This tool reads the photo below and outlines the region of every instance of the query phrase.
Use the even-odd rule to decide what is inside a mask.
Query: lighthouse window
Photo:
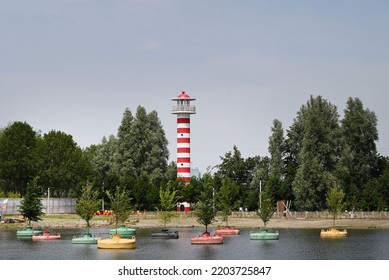
[[[183,136],[183,134],[180,135]]]
[[[181,163],[181,166],[183,166],[183,163]]]

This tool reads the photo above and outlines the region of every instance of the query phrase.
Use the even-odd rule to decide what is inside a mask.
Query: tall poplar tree
[[[284,132],[281,121],[276,118],[273,122],[273,126],[271,129],[272,133],[269,139],[269,146],[268,150],[270,155],[269,170],[269,178],[266,184],[268,192],[277,200],[287,199],[290,198],[290,187],[284,183],[286,169],[285,168],[285,143]]]
[[[120,176],[129,176],[136,177],[145,176],[150,176],[152,181],[158,181],[163,175],[167,168],[167,162],[169,155],[167,146],[168,142],[163,128],[156,112],[147,113],[144,107],[138,106],[134,119],[127,108],[121,125],[119,128],[118,137],[118,145],[119,159],[118,164],[121,166],[120,171]]]
[[[281,121],[276,118],[273,122],[273,126],[271,129],[272,133],[269,139],[269,146],[268,150],[270,154],[270,174],[275,177],[280,178],[284,175],[284,163],[285,143],[284,132]]]
[[[346,108],[344,111],[344,117],[341,122],[342,150],[341,159],[338,166],[338,173],[345,189],[347,205],[351,208],[356,207],[361,198],[365,187],[372,188],[373,173],[377,166],[378,157],[376,147],[376,142],[378,139],[377,118],[374,112],[364,108],[362,101],[358,98],[353,98],[349,97]]]
[[[135,174],[135,168],[131,158],[131,150],[133,149],[130,137],[131,137],[131,133],[134,122],[134,118],[132,113],[130,109],[126,108],[123,114],[121,124],[118,129],[117,138],[115,145],[111,146],[111,155],[114,159],[116,166],[112,166],[112,169],[117,171],[121,176],[127,176]]]
[[[306,105],[303,105],[295,122],[301,122],[294,127],[302,127],[300,143],[294,143],[295,146],[301,146],[297,156],[299,164],[296,176],[293,183],[293,189],[295,197],[295,206],[300,210],[321,210],[325,208],[326,193],[330,187],[334,184],[335,178],[334,174],[339,154],[339,118],[336,107],[320,96],[314,97],[312,95]]]

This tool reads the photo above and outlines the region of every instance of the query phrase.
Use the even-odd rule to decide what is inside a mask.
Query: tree
[[[82,189],[82,193],[81,197],[76,200],[76,206],[75,206],[77,214],[83,219],[86,221],[87,225],[88,233],[89,233],[90,224],[90,220],[94,217],[94,213],[100,209],[101,202],[98,199],[98,192],[94,191],[91,184],[85,184]]]
[[[88,176],[88,163],[83,156],[82,151],[73,140],[72,136],[63,132],[53,130],[48,133],[44,134],[43,138],[39,140],[37,149],[38,153],[38,158],[40,183],[51,190],[53,196],[62,197],[76,197],[80,195],[80,191]]]
[[[28,183],[26,192],[20,204],[19,209],[20,214],[27,219],[30,227],[32,221],[37,222],[43,219],[40,217],[44,214],[43,211],[43,206],[40,198],[42,194],[40,186],[38,186],[38,178],[34,178],[30,183]]]
[[[124,223],[130,216],[131,212],[131,202],[129,194],[123,187],[118,186],[113,194],[111,192],[107,191],[107,195],[110,201],[110,205],[112,212],[112,218],[114,225],[115,223],[116,233],[117,233],[118,224],[120,223]]]
[[[209,174],[206,174],[206,180],[204,186],[204,190],[200,193],[199,201],[196,205],[195,214],[198,217],[197,220],[199,223],[205,225],[205,231],[207,234],[208,230],[208,225],[213,223],[217,213],[215,207],[213,193],[213,189],[211,183],[211,179]]]
[[[257,210],[257,214],[263,222],[265,227],[272,217],[275,212],[276,212],[276,208],[274,204],[275,204],[273,198],[265,192],[262,195],[262,196],[259,209]]]
[[[267,191],[277,200],[289,200],[291,197],[291,187],[288,181],[285,180],[287,174],[286,163],[286,141],[284,136],[284,132],[281,121],[276,118],[273,122],[273,127],[271,128],[272,134],[269,138],[269,146],[268,150],[270,155],[269,168],[269,177],[266,184],[267,186]]]
[[[166,228],[166,224],[170,222],[173,217],[176,216],[176,212],[172,212],[176,209],[177,205],[178,196],[177,194],[178,190],[173,190],[172,186],[169,183],[166,189],[160,188],[159,196],[160,198],[160,208],[158,209],[160,213],[160,218],[162,221],[164,225]]]
[[[218,197],[218,207],[221,211],[222,213],[222,218],[224,222],[226,222],[227,227],[228,225],[228,221],[229,217],[231,214],[233,209],[237,207],[240,203],[238,200],[239,196],[239,186],[230,179],[229,178],[226,178],[222,179],[222,185],[217,195]]]
[[[333,227],[335,227],[335,221],[337,213],[343,210],[344,206],[343,200],[345,196],[344,192],[341,189],[338,184],[335,184],[334,186],[330,188],[328,192],[326,197],[326,201],[327,207],[330,213],[332,213],[333,217]]]
[[[325,197],[326,193],[335,180],[335,171],[339,156],[339,118],[336,107],[320,96],[316,97],[311,96],[310,100],[301,108],[297,118],[293,127],[300,129],[293,134],[300,134],[293,139],[299,143],[290,141],[291,147],[299,147],[297,156],[298,158],[298,169],[293,184],[293,190],[295,197],[295,205],[298,209],[311,211],[324,209],[325,205]]]
[[[284,174],[285,170],[284,163],[285,143],[284,134],[281,121],[275,119],[273,122],[273,127],[271,128],[272,134],[269,138],[269,148],[268,148],[270,155],[270,172],[271,176],[278,178],[282,178]]]
[[[376,142],[378,139],[377,118],[374,112],[364,108],[361,99],[349,97],[346,108],[344,111],[344,117],[341,122],[341,127],[342,151],[340,160],[337,168],[338,172],[338,177],[340,178],[345,189],[347,203],[350,208],[356,207],[355,203],[362,200],[361,196],[366,185],[370,183],[373,188],[374,173],[378,163],[378,157],[376,147]]]
[[[26,193],[27,185],[36,175],[36,166],[35,151],[37,140],[37,134],[30,125],[25,122],[14,122],[5,128],[0,135],[0,182],[2,182],[4,192],[20,193],[22,196]]]
[[[239,186],[240,190],[239,196],[242,203],[245,208],[251,208],[252,204],[252,194],[256,192],[256,187],[252,186],[253,177],[258,165],[259,165],[261,160],[259,156],[245,159],[242,156],[237,146],[234,145],[233,152],[229,152],[225,154],[225,157],[221,157],[222,163],[217,166],[218,170],[215,175],[219,178],[229,178]]]
[[[247,169],[245,165],[245,161],[241,154],[241,153],[235,144],[233,147],[233,152],[227,152],[224,157],[220,157],[222,163],[218,165],[218,172],[222,178],[229,178],[239,185],[243,185],[247,183]]]
[[[130,140],[132,127],[134,123],[134,118],[130,109],[126,108],[123,114],[121,124],[118,129],[117,138],[117,142],[115,146],[111,146],[110,153],[109,157],[115,156],[115,160],[117,165],[119,174],[122,176],[127,176],[135,174],[133,163],[131,159],[131,152],[133,148]],[[117,154],[115,154],[117,150]]]
[[[167,162],[169,155],[167,146],[168,142],[164,131],[156,111],[152,111],[149,115],[144,107],[138,105],[135,117],[134,119],[127,108],[123,118],[122,123],[119,129],[118,138],[120,172],[121,176],[127,176],[138,177],[144,175],[148,175],[153,183],[159,182],[167,168]]]

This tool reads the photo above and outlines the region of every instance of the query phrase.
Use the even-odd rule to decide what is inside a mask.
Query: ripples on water
[[[17,240],[15,231],[0,231],[0,259],[7,260],[32,260],[36,259],[47,260],[125,260],[129,259],[140,260],[157,260],[161,259],[170,260],[275,260],[389,260],[389,230],[348,230],[348,237],[336,239],[326,239],[320,238],[320,229],[280,229],[280,239],[271,241],[250,240],[249,236],[250,230],[242,230],[238,236],[225,236],[223,245],[193,245],[189,242],[191,237],[201,234],[203,228],[191,228],[175,229],[171,230],[178,230],[180,235],[179,239],[170,240],[152,239],[150,234],[161,229],[137,229],[137,248],[132,250],[117,250],[97,249],[97,244],[71,244],[73,236],[81,234],[85,230],[58,230],[62,236],[61,240],[38,242],[27,240]],[[91,233],[109,238],[108,229],[91,229]]]

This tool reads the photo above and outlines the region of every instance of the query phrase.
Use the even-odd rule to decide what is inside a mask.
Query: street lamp
[[[50,212],[50,188],[48,188],[48,192],[47,195],[48,193],[47,204],[47,214],[51,213]]]
[[[261,210],[261,198],[262,184],[262,180],[260,180],[259,193],[259,207]]]

